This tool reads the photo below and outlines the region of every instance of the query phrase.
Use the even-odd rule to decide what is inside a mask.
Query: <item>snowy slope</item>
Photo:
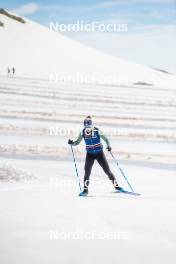
[[[167,85],[172,86],[176,81],[175,76],[168,75],[148,68],[111,57],[68,38],[59,33],[52,32],[47,28],[31,21],[27,20],[25,24],[19,22],[0,14],[0,21],[4,22],[4,27],[0,27],[0,73],[5,74],[7,66],[16,68],[18,76],[26,76],[39,77],[48,79],[50,74],[54,74],[67,76],[79,74],[89,76],[115,76],[118,81],[125,83],[143,82],[163,86]]]

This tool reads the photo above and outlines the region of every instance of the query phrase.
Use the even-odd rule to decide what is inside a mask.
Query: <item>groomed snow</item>
[[[10,163],[36,175],[38,179],[28,183],[12,184],[1,184],[0,197],[1,201],[0,208],[1,213],[0,236],[1,249],[0,247],[1,263],[42,263],[46,264],[67,263],[113,263],[119,262],[124,264],[137,263],[148,263],[175,264],[175,253],[176,242],[175,237],[175,203],[176,199],[175,188],[176,183],[175,172],[167,170],[155,169],[122,165],[129,177],[136,191],[140,191],[142,195],[138,197],[133,197],[121,194],[113,194],[110,182],[105,188],[101,188],[98,183],[107,178],[96,164],[93,172],[89,198],[79,198],[77,195],[79,191],[75,177],[73,163],[69,162],[24,160],[10,159]],[[111,165],[121,184],[124,184],[123,180],[112,165]],[[82,177],[82,163],[78,163],[79,170]],[[7,162],[6,158],[1,161]],[[95,239],[91,239],[94,235]]]

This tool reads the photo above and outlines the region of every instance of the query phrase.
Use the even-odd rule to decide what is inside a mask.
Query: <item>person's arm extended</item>
[[[110,148],[110,143],[108,138],[103,134],[100,134],[100,136],[105,142],[108,148],[109,146]]]
[[[73,146],[75,146],[79,145],[83,138],[83,137],[82,133],[80,133],[76,141],[73,142]]]

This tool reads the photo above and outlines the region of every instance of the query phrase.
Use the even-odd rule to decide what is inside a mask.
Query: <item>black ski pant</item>
[[[85,163],[85,167],[84,184],[84,191],[88,191],[89,181],[90,176],[93,164],[96,159],[106,174],[112,182],[115,188],[119,186],[118,185],[114,175],[111,171],[108,164],[107,160],[103,151],[101,152],[96,154],[92,154],[87,152]]]

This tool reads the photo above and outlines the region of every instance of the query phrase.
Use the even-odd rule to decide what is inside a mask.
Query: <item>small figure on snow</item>
[[[123,188],[119,187],[114,175],[111,171],[104,153],[103,150],[103,143],[102,145],[101,140],[102,138],[105,142],[107,146],[107,150],[111,152],[111,147],[108,139],[103,133],[102,134],[98,128],[93,126],[91,116],[87,116],[84,121],[84,128],[82,131],[79,135],[76,141],[70,140],[69,138],[68,143],[74,146],[79,145],[83,137],[86,145],[86,151],[87,151],[85,163],[85,164],[84,187],[83,192],[80,193],[80,196],[87,196],[88,192],[89,180],[93,164],[96,159],[100,165],[111,181],[113,183],[115,190],[119,191],[123,191]]]
[[[15,68],[13,66],[12,71],[13,77],[15,74]]]
[[[11,72],[9,66],[7,69],[7,76],[9,77]]]

